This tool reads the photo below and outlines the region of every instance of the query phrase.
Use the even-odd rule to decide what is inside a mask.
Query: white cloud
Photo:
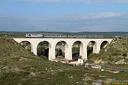
[[[93,13],[85,15],[69,15],[56,17],[44,19],[45,18],[39,19],[28,19],[24,18],[12,17],[5,15],[6,16],[0,15],[0,31],[32,31],[46,31],[46,27],[48,30],[49,31],[65,31],[69,32],[82,31],[99,31],[103,32],[110,31],[128,31],[127,26],[128,28],[128,15],[126,14],[117,13],[113,12],[108,12],[104,13]]]
[[[104,13],[93,13],[89,15],[88,14],[88,18],[95,18],[93,19],[98,18],[104,18],[115,17],[123,15],[120,13],[110,12],[106,12]]]
[[[128,0],[80,0],[86,3],[128,3]]]
[[[34,2],[44,2],[42,3],[49,2],[74,2],[87,3],[128,3],[128,0],[9,0],[12,1],[21,1]],[[0,0],[1,1],[3,0]]]
[[[104,13],[92,13],[85,15],[66,15],[58,17],[55,18],[59,18],[61,20],[65,20],[65,21],[70,19],[70,21],[84,20],[91,20],[89,19],[93,20],[91,19],[96,19],[109,18],[121,16],[125,15],[121,13],[110,12],[106,12]]]
[[[127,22],[128,24],[128,15],[126,14],[117,13],[113,12],[108,12],[104,13],[93,13],[86,15],[70,15],[57,17],[52,21],[54,21],[53,23],[57,26],[55,27],[68,29],[68,31],[102,31],[100,32],[105,31],[103,32],[112,31],[128,31],[127,26],[128,26]],[[54,23],[55,22],[57,23]]]
[[[65,2],[65,0],[12,0],[15,1],[21,1],[34,2],[43,2],[41,3],[50,2]]]

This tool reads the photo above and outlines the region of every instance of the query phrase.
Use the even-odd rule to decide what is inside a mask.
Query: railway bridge
[[[79,55],[80,56],[85,60],[87,60],[87,47],[90,42],[92,42],[93,48],[93,53],[99,53],[102,46],[105,41],[106,44],[110,44],[113,39],[105,39],[107,38],[102,39],[98,38],[100,39],[95,38],[97,39],[93,38],[95,39],[91,38],[90,39],[88,38],[56,38],[50,37],[52,38],[48,37],[50,38],[13,38],[16,42],[20,43],[24,41],[26,41],[30,42],[31,46],[31,52],[35,54],[36,56],[37,54],[37,47],[40,42],[47,42],[48,44],[49,51],[48,54],[49,52],[48,56],[48,60],[52,60],[56,58],[55,56],[56,52],[55,54],[55,48],[57,44],[57,43],[62,42],[64,42],[65,52],[65,58],[69,60],[72,60],[72,48],[74,43],[76,42],[80,42],[80,46]]]

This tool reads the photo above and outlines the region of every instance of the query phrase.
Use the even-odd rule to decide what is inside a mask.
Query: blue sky
[[[79,32],[88,31],[93,32],[91,31],[98,32],[102,32],[121,31],[128,32],[128,0],[0,0],[0,31],[53,31],[72,32]]]

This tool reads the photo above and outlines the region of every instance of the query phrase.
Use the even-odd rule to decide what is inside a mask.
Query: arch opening
[[[97,46],[95,41],[90,41],[87,46],[87,58],[91,53],[95,53],[96,52],[96,48]]]
[[[60,41],[56,44],[55,49],[55,57],[59,59],[64,59],[65,57],[65,53],[66,55],[65,50],[67,47],[67,43],[64,41]]]
[[[38,44],[37,49],[37,55],[43,58],[44,58],[48,59],[49,55],[49,49],[50,43],[46,41],[42,41]]]
[[[109,44],[109,42],[107,41],[103,41],[101,44],[100,49],[106,48]]]
[[[82,57],[81,53],[82,55],[82,51],[81,48],[82,50],[82,45],[81,41],[75,41],[72,46],[72,59],[76,61],[77,60],[79,60],[77,59]]]
[[[28,41],[23,41],[21,42],[20,43],[20,44],[22,47],[30,52],[32,52],[31,47],[31,43]]]

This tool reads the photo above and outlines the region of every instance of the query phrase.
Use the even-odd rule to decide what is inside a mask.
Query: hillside
[[[110,78],[112,79],[123,80],[127,80],[127,76],[128,76],[127,72],[125,73],[116,74],[105,72],[101,72],[98,70],[91,70],[84,68],[86,67],[79,66],[81,67],[75,66],[73,66],[65,64],[57,63],[48,61],[38,57],[39,56],[35,56],[18,44],[13,40],[10,38],[4,37],[0,37],[0,85],[88,85],[86,84],[91,85],[92,82],[98,80],[105,80]]]
[[[108,64],[112,64],[110,65],[117,64],[125,64],[126,67],[128,67],[128,38],[115,38],[110,45],[105,48],[101,50],[99,54],[92,54],[89,56],[89,60],[87,61],[97,63]]]

